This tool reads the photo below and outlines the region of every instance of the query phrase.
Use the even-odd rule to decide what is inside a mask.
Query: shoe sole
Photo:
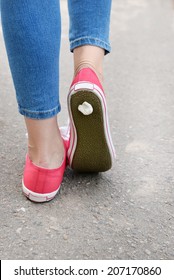
[[[70,118],[70,127],[71,131],[70,146],[68,153],[69,163],[71,168],[78,172],[102,172],[106,171],[110,169],[112,165],[112,160],[115,155],[115,152],[112,141],[109,128],[108,119],[107,108],[105,98],[100,88],[96,85],[91,83],[82,82],[74,85],[70,91],[68,98],[68,106]],[[89,115],[84,115],[78,110],[78,106],[82,104],[86,101],[93,106],[93,113]]]
[[[51,193],[41,194],[33,192],[27,188],[25,186],[23,182],[23,179],[22,182],[22,190],[25,196],[30,200],[34,202],[46,202],[51,200],[55,197],[58,192],[60,188],[60,187],[55,191]]]

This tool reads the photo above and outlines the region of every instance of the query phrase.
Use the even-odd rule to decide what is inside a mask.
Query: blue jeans
[[[60,111],[59,92],[59,56],[61,33],[61,24],[60,5],[59,0],[1,0],[1,10],[2,24],[5,43],[10,67],[14,83],[19,110],[21,114],[29,118],[38,119],[44,119],[53,117]],[[68,0],[69,13],[70,19],[70,29],[69,33],[70,43],[70,49],[73,53],[74,48],[84,45],[93,45],[105,49],[105,53],[110,52],[109,33],[111,0]]]

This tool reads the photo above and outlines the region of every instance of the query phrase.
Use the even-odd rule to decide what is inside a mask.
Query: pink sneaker
[[[52,200],[60,189],[61,182],[62,182],[65,169],[66,165],[66,153],[63,161],[60,167],[55,169],[48,169],[37,166],[33,164],[28,155],[26,157],[26,161],[22,182],[22,187],[24,195],[31,200],[35,202],[44,202]]]
[[[93,70],[89,68],[82,68],[74,79],[71,86],[68,97],[68,107],[70,119],[70,145],[67,153],[70,167],[79,172],[103,172],[109,170],[115,157],[115,150],[112,141],[109,127],[106,101],[102,86],[97,76]]]

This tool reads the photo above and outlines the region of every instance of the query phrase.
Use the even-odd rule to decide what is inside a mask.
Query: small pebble
[[[61,229],[59,228],[54,226],[50,226],[51,231],[52,230],[59,231]],[[48,230],[48,232],[49,232],[49,231]]]
[[[148,256],[149,255],[152,253],[147,249],[146,248],[145,252]]]
[[[26,209],[23,207],[22,207],[16,211],[19,211],[17,212],[23,211],[21,212],[26,212]]]
[[[64,241],[65,240],[69,239],[68,238],[68,237],[65,233],[63,236]]]
[[[16,231],[17,234],[20,234],[22,229],[23,228],[18,228]]]

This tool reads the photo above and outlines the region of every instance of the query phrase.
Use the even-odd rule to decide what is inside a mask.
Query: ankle
[[[48,148],[43,150],[42,148],[38,148],[28,145],[28,153],[30,160],[36,165],[45,168],[51,169],[58,168],[61,164],[64,158],[65,154],[64,147],[62,143],[62,146],[58,145],[48,149]]]
[[[100,68],[95,66],[92,62],[88,61],[81,61],[77,66],[76,64],[76,68],[74,70],[74,77],[76,76],[81,69],[88,68],[92,69],[96,74],[98,78],[102,85],[104,81],[103,73],[103,69]]]
[[[54,168],[58,168],[61,164],[64,158],[65,154],[64,145],[61,137],[60,139],[56,137],[56,138],[49,141],[43,141],[42,143],[36,142],[37,143],[32,143],[28,142],[28,154],[31,161],[36,165],[41,167],[53,169]]]
[[[86,45],[84,46],[78,47],[74,49],[74,71],[75,75],[83,68],[91,68],[95,72],[99,79],[102,84],[103,82],[103,68],[104,50],[101,48],[96,46]]]
[[[55,168],[59,167],[61,163],[64,156],[64,146],[60,133],[57,122],[57,118],[56,116],[54,117],[49,119],[43,120],[34,120],[26,118],[25,119],[26,124],[28,133],[28,153],[29,157],[33,163],[42,167],[49,168]]]

